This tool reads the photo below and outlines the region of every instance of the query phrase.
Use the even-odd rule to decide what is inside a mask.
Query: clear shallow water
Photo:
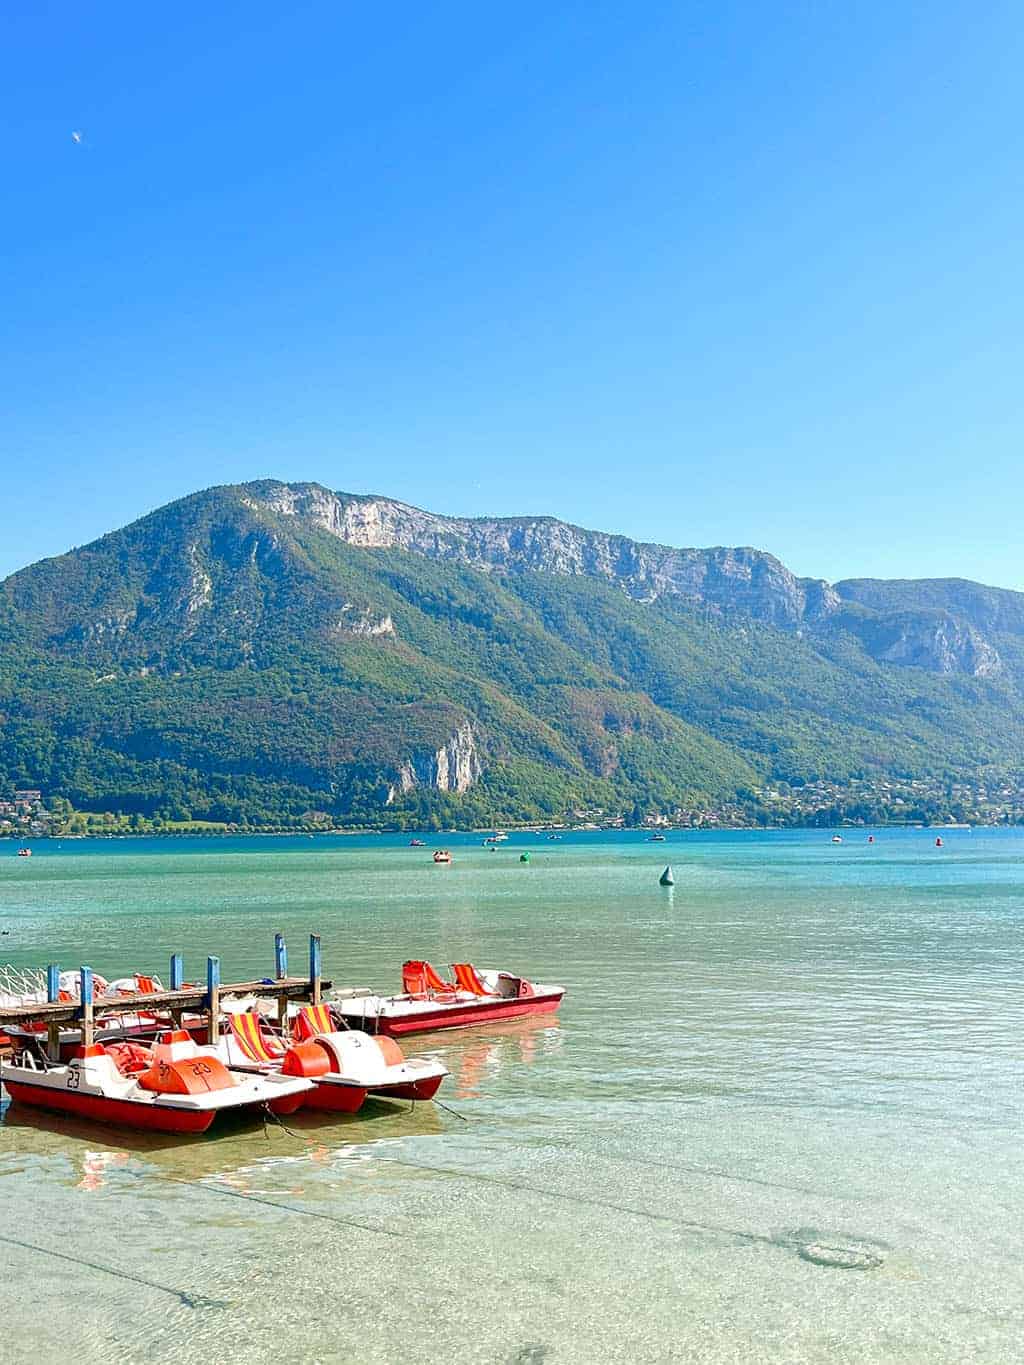
[[[1,1358],[16,1360],[41,1347],[98,1360],[244,1361],[284,1350],[292,1360],[641,1361],[1006,1361],[1024,1356],[1024,1287],[1021,1045],[1024,966],[1024,831],[942,833],[884,831],[831,846],[828,833],[675,835],[653,846],[638,836],[515,837],[492,854],[475,838],[443,837],[457,859],[449,870],[395,837],[37,844],[31,861],[0,851],[0,958],[24,965],[89,963],[104,974],[166,969],[170,952],[183,949],[192,976],[217,951],[225,980],[270,972],[274,930],[287,933],[293,970],[301,968],[309,930],[322,933],[325,972],[338,982],[394,987],[405,955],[502,965],[570,987],[560,1016],[410,1041],[410,1048],[442,1055],[454,1075],[441,1095],[463,1118],[431,1106],[374,1108],[343,1122],[294,1116],[285,1130],[235,1127],[200,1142],[177,1143],[7,1111],[0,1129]],[[835,1269],[804,1258],[816,1247],[851,1250],[874,1269]],[[667,861],[677,872],[674,892],[656,885]]]

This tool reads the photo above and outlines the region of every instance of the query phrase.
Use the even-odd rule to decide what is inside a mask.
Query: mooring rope
[[[231,1306],[228,1301],[214,1299],[170,1286],[91,1260],[22,1240],[0,1234],[0,1242],[91,1269],[107,1275],[138,1284],[176,1298],[182,1305],[193,1309],[208,1308],[222,1309]]]

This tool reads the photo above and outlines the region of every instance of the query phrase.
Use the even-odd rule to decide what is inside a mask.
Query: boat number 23
[[[80,1076],[77,1069],[69,1069],[67,1074],[66,1085],[68,1089],[78,1089],[80,1082]]]

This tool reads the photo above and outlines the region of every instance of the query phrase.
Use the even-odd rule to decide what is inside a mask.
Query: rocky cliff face
[[[419,786],[446,792],[464,793],[481,777],[483,769],[472,727],[468,722],[458,727],[436,751],[421,752],[407,759],[400,765],[397,782],[388,791],[387,804],[392,804],[399,794],[404,795]]]
[[[958,580],[898,583],[855,579],[833,586],[823,580],[796,577],[774,556],[749,547],[690,549],[635,542],[625,537],[587,530],[546,517],[502,518],[459,518],[433,514],[387,498],[336,493],[314,484],[287,485],[269,482],[245,486],[248,505],[302,520],[360,549],[403,549],[436,560],[460,562],[479,570],[509,574],[531,572],[599,578],[616,584],[631,598],[645,603],[672,596],[726,619],[745,617],[808,635],[840,625],[856,634],[870,654],[882,663],[923,668],[934,672],[992,676],[1002,667],[999,651],[987,632],[1005,630],[1024,633],[1024,596]],[[844,606],[856,602],[861,614],[846,619]]]
[[[775,624],[790,625],[821,618],[837,608],[840,600],[834,589],[822,580],[799,579],[772,555],[750,548],[683,549],[636,542],[621,536],[587,530],[549,518],[455,518],[434,514],[385,498],[336,494],[319,486],[266,483],[246,486],[250,504],[317,526],[353,546],[368,549],[401,548],[434,559],[462,562],[480,570],[513,573],[534,571],[569,576],[589,576],[614,582],[636,600],[651,601],[664,596],[677,596],[724,613],[744,613]]]
[[[946,612],[981,632],[1024,635],[1024,593],[992,587],[961,579],[884,580],[853,579],[836,583],[836,589],[843,601],[856,602],[881,613],[913,610]]]
[[[341,606],[337,619],[330,627],[330,633],[336,636],[373,637],[394,635],[395,631],[391,614],[375,612],[372,607],[357,608],[354,604],[347,602]]]
[[[972,626],[946,613],[929,611],[914,615],[902,613],[885,616],[863,623],[857,632],[873,657],[883,662],[918,667],[940,674],[966,673],[976,677],[990,677],[1001,671],[1002,663],[998,650]]]
[[[399,549],[434,560],[510,576],[529,573],[598,579],[616,586],[632,600],[644,603],[676,599],[725,622],[759,621],[820,642],[842,630],[853,635],[878,663],[988,678],[1004,669],[999,643],[1009,635],[1024,636],[1024,595],[959,580],[848,580],[832,586],[823,580],[797,577],[772,555],[749,547],[675,548],[584,529],[548,517],[460,518],[430,513],[387,498],[333,492],[318,485],[263,482],[210,491],[175,506],[231,506],[240,516],[210,518],[201,541],[191,536],[180,552],[167,546],[157,571],[139,583],[135,610],[126,610],[121,586],[101,608],[54,631],[55,636],[94,648],[115,638],[128,641],[135,629],[158,620],[179,643],[207,629],[248,655],[253,651],[274,586],[305,570],[302,554],[293,552],[294,536],[323,531],[357,550]],[[365,601],[355,604],[341,597],[323,607],[321,630],[334,640],[396,636],[393,616]],[[34,614],[42,619],[47,609],[33,603]]]

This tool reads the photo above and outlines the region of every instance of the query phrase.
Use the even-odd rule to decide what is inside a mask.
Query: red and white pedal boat
[[[331,1009],[351,1028],[377,1035],[393,1036],[475,1025],[557,1011],[566,992],[563,986],[537,984],[510,973],[491,969],[476,969],[469,963],[452,964],[455,981],[444,981],[427,961],[413,960],[403,964],[403,994],[383,996],[362,989],[339,991],[330,998]]]
[[[282,1074],[241,1076],[228,1070],[213,1051],[199,1047],[185,1030],[164,1033],[152,1049],[130,1042],[84,1046],[67,1064],[50,1064],[25,1051],[14,1061],[0,1063],[0,1079],[15,1102],[122,1126],[172,1133],[203,1133],[221,1112],[268,1109],[277,1114],[293,1113],[313,1087],[311,1080]]]
[[[426,1058],[406,1058],[397,1043],[386,1037],[376,1038],[356,1030],[337,1031],[327,1004],[301,1007],[292,1019],[293,1039],[290,1045],[270,1032],[257,1012],[237,1013],[229,1017],[230,1032],[220,1040],[218,1054],[231,1069],[267,1076],[276,1073],[304,1077],[315,1085],[302,1102],[308,1108],[353,1113],[360,1108],[368,1094],[389,1099],[431,1100],[448,1073],[444,1065]]]

